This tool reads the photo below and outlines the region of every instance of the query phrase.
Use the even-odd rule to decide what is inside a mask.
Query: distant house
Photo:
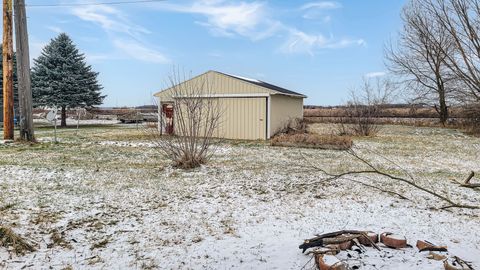
[[[218,99],[223,108],[221,124],[221,132],[216,133],[221,137],[229,139],[262,140],[268,139],[281,129],[293,119],[299,119],[303,118],[303,101],[306,96],[296,92],[258,80],[227,74],[215,71],[209,71],[182,83],[186,84],[190,83],[194,85],[198,80],[204,80],[209,82],[209,93],[200,98],[213,98]],[[171,105],[175,102],[174,87],[159,92],[154,95],[158,99],[159,111],[159,127],[166,133],[175,133],[173,105]],[[165,125],[160,125],[160,123],[168,123]]]

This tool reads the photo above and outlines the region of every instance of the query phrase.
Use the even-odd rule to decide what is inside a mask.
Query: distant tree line
[[[478,118],[480,114],[480,0],[411,0],[402,11],[403,28],[396,46],[391,45],[385,50],[389,68],[392,73],[398,76],[407,89],[411,90],[416,102],[426,102],[432,104],[439,116],[441,123],[445,125],[450,116],[449,106],[460,105],[471,108],[476,112],[472,117]]]

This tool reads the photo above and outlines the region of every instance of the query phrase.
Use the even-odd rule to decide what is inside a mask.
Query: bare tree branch
[[[404,23],[404,28],[400,33],[397,47],[395,49],[391,44],[386,50],[386,57],[389,69],[392,73],[402,78],[407,89],[411,89],[416,100],[427,103],[432,103],[437,110],[441,122],[444,126],[449,118],[448,103],[453,101],[453,94],[456,85],[455,81],[456,77],[450,70],[444,60],[451,54],[454,54],[455,45],[447,30],[435,23],[434,19],[430,17],[428,12],[416,1],[411,1],[404,9],[402,13],[402,19]]]
[[[471,205],[459,203],[454,201],[447,196],[441,194],[416,183],[415,179],[409,179],[393,175],[381,170],[366,159],[362,157],[352,149],[345,151],[348,155],[354,158],[362,164],[366,165],[369,169],[350,171],[336,174],[328,172],[324,169],[315,165],[308,161],[308,167],[317,171],[326,176],[318,180],[306,183],[296,184],[299,185],[305,185],[309,186],[328,182],[342,178],[346,180],[345,176],[366,175],[379,175],[395,181],[404,183],[434,197],[447,204],[439,209],[457,208],[474,209],[480,209],[480,205]],[[403,196],[392,191],[386,190],[382,190],[380,191],[402,196]],[[349,177],[348,180],[352,180]]]
[[[211,87],[212,86],[207,76],[193,78],[184,72],[174,69],[169,79],[169,86],[168,95],[164,98],[169,105],[173,107],[173,119],[168,119],[173,122],[175,135],[171,136],[163,136],[161,130],[151,128],[147,131],[153,135],[152,140],[161,154],[167,158],[173,161],[175,166],[186,168],[193,168],[205,163],[215,151],[219,144],[220,130],[223,110],[219,99],[214,97]],[[161,118],[162,122],[161,127],[166,126],[166,115],[162,112]],[[163,104],[159,104],[160,108]]]

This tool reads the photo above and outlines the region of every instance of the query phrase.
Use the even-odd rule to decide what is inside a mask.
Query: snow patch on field
[[[418,239],[449,246],[450,252],[480,267],[480,237],[478,212],[455,209],[448,211],[428,210],[429,206],[441,206],[440,202],[409,187],[377,177],[364,177],[356,179],[396,190],[415,201],[410,202],[343,180],[323,184],[297,185],[319,181],[319,173],[309,169],[306,160],[334,171],[357,167],[350,157],[341,152],[309,149],[280,148],[251,144],[222,145],[209,164],[191,171],[183,171],[168,166],[148,141],[118,141],[106,139],[79,143],[64,143],[37,149],[26,146],[1,146],[0,169],[0,205],[15,203],[14,207],[1,213],[0,221],[37,244],[38,251],[22,256],[12,255],[0,247],[0,268],[17,269],[24,267],[38,269],[72,267],[76,269],[152,269],[299,269],[305,265],[312,270],[313,262],[297,248],[303,240],[316,234],[345,229],[371,230],[379,233],[389,231],[404,235],[413,246]],[[355,142],[357,152],[370,157],[375,164],[398,173],[398,163],[417,176],[420,183],[440,190],[449,189],[451,197],[459,201],[478,204],[478,191],[458,188],[449,178],[461,179],[470,170],[480,171],[478,152],[479,139],[451,135],[447,132],[422,130],[420,134],[415,130],[403,129],[396,132],[389,130],[377,138]],[[373,249],[362,255],[361,260],[355,261],[344,253],[340,257],[352,264],[360,263],[363,269],[441,269],[441,262],[428,260],[414,248],[397,251],[385,248],[379,252]],[[54,243],[51,236],[58,231],[65,242]],[[449,138],[441,144],[428,141]],[[371,155],[373,151],[383,156]]]

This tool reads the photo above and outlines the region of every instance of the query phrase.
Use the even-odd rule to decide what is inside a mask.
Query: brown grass
[[[13,251],[17,254],[25,254],[28,250],[28,252],[32,252],[36,250],[35,249],[32,244],[29,243],[24,239],[15,233],[14,232],[13,230],[9,228],[4,226],[0,226],[0,246],[2,246],[8,249],[13,249]]]
[[[14,207],[15,207],[16,203],[7,203],[7,204],[0,206],[0,212],[2,212],[10,209]]]
[[[275,137],[271,141],[271,145],[276,146],[285,146],[294,147],[311,148],[326,149],[343,150],[350,149],[353,143],[352,138],[348,136],[326,135],[322,135],[310,133],[299,133],[295,134],[281,134]]]
[[[69,249],[72,249],[72,247],[70,243],[65,239],[64,235],[57,230],[53,230],[53,231],[50,238],[51,238],[51,243],[46,246],[49,248],[51,248],[55,246],[58,246]]]
[[[90,249],[92,250],[101,248],[105,248],[110,241],[107,237],[106,239],[104,239],[100,241],[93,244]]]
[[[60,218],[60,214],[58,213],[41,210],[41,211],[34,214],[32,219],[30,221],[31,223],[36,225],[47,224],[51,224],[56,223],[59,219]]]

